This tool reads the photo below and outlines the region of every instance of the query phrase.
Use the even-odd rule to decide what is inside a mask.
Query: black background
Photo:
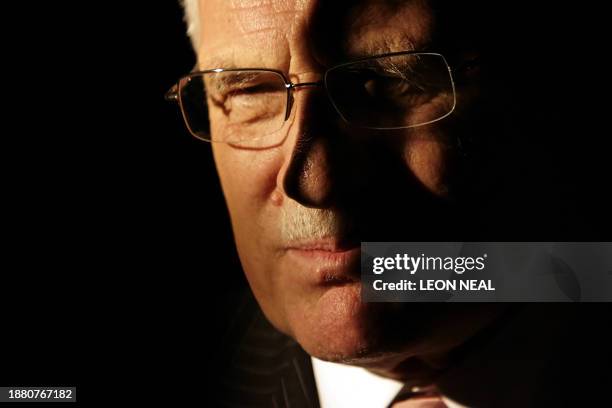
[[[183,127],[177,107],[164,101],[164,92],[193,66],[194,59],[176,1],[152,2],[126,2],[41,4],[6,11],[7,69],[5,80],[2,167],[3,180],[2,309],[3,316],[0,379],[1,385],[77,385],[80,401],[112,400],[114,395],[134,400],[196,400],[208,374],[215,371],[215,335],[224,323],[224,306],[231,298],[234,287],[244,285],[209,145],[191,138]],[[507,35],[503,47],[522,73],[512,79],[535,115],[524,119],[524,151],[516,159],[518,173],[524,163],[540,158],[535,152],[547,152],[551,177],[545,180],[553,215],[547,222],[526,222],[531,212],[509,211],[499,215],[532,226],[490,239],[566,241],[610,240],[610,185],[609,76],[606,67],[606,25],[601,10],[570,5],[506,2],[496,7],[506,20]],[[598,333],[609,329],[609,305],[572,305],[602,319]],[[529,198],[543,185],[527,184],[517,203],[529,208]]]

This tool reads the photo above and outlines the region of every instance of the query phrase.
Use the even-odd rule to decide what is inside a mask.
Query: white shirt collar
[[[321,408],[386,408],[403,386],[402,382],[378,376],[362,368],[341,364],[326,362],[315,358],[311,358]]]
[[[327,362],[311,357],[313,370],[321,408],[386,408],[393,400],[404,384],[399,381],[386,378],[376,375],[362,368],[341,364]],[[449,408],[467,408],[443,396],[442,399]]]

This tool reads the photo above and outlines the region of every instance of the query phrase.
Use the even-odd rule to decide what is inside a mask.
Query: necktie
[[[390,408],[448,408],[446,404],[443,401],[439,393],[437,393],[435,387],[432,386],[428,387],[414,387],[410,395],[407,399],[393,403]]]
[[[392,408],[447,408],[447,407],[439,396],[425,396],[423,397],[414,397],[404,401],[397,402],[392,405]]]

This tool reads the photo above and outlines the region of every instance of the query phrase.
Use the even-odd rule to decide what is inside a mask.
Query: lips
[[[317,251],[316,250],[332,252],[341,252],[360,247],[360,242],[352,238],[346,237],[327,237],[323,238],[310,240],[307,239],[295,241],[286,246],[288,249],[311,250]]]
[[[360,247],[359,243],[352,241],[342,241],[335,239],[321,239],[316,240],[293,243],[286,248],[286,253],[291,259],[297,263],[297,272],[305,282],[317,285],[340,285],[350,283],[359,282]]]

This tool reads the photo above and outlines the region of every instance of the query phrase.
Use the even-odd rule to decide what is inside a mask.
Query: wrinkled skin
[[[275,327],[297,340],[309,354],[325,360],[361,365],[377,373],[417,383],[425,382],[447,363],[447,353],[497,317],[502,306],[469,304],[362,304],[358,279],[340,284],[325,284],[310,277],[317,275],[317,259],[304,262],[289,251],[293,243],[281,229],[296,213],[312,223],[334,220],[333,241],[351,246],[363,241],[419,241],[449,237],[442,232],[455,231],[461,221],[452,207],[461,185],[456,181],[463,169],[456,143],[460,133],[471,131],[469,107],[477,105],[479,92],[477,80],[472,85],[458,88],[458,107],[453,116],[438,123],[406,131],[371,132],[353,129],[341,122],[321,90],[312,88],[296,91],[292,115],[283,128],[284,138],[280,145],[260,150],[244,149],[221,143],[213,143],[213,153],[230,214],[240,259],[252,289],[266,316]],[[442,44],[460,60],[476,50],[445,42],[444,29],[428,1],[408,1],[320,2],[312,0],[201,0],[201,46],[197,53],[200,68],[235,67],[266,67],[284,71],[294,82],[318,81],[326,67],[361,56],[411,49],[434,49]],[[359,263],[347,265],[353,277],[359,277]],[[212,133],[224,131],[212,120]]]

